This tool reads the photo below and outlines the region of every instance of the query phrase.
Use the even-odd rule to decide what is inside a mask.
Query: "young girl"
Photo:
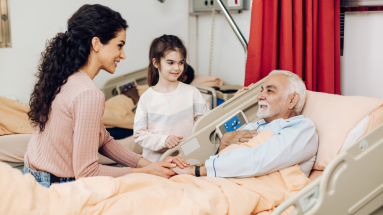
[[[181,41],[178,37],[170,35],[164,35],[152,41],[149,56],[148,77],[148,85],[151,87],[140,97],[137,108],[134,123],[134,141],[143,147],[143,156],[150,161],[154,162],[159,160],[165,151],[178,145],[181,139],[189,137],[191,134],[194,122],[201,116],[208,111],[208,107],[200,92],[194,87],[180,82],[183,72],[187,66],[185,61],[187,56],[186,49]]]

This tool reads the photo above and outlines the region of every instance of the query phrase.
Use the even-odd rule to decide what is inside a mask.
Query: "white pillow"
[[[364,132],[366,128],[368,123],[369,115],[368,115],[359,122],[348,134],[339,152],[339,153],[346,150],[354,144],[361,136]]]

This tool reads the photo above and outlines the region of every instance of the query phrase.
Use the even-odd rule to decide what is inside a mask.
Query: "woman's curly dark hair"
[[[116,37],[119,31],[126,30],[128,26],[126,20],[123,19],[119,13],[105,6],[96,4],[94,5],[85,5],[78,9],[68,21],[67,26],[68,32],[64,33],[59,33],[52,39],[47,41],[45,51],[42,53],[36,76],[38,80],[31,95],[30,102],[30,110],[28,114],[33,126],[39,126],[40,132],[43,132],[48,121],[52,103],[56,95],[60,92],[61,88],[67,81],[68,77],[87,64],[92,44],[91,42],[94,37],[98,37],[102,44],[106,44],[112,39]]]

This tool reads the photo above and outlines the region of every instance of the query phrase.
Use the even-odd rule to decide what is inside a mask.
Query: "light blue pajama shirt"
[[[271,130],[276,135],[254,148],[245,148],[237,149],[218,155],[211,156],[205,163],[208,177],[248,177],[265,175],[288,167],[297,164],[299,164],[303,173],[308,177],[315,161],[318,147],[318,137],[315,126],[311,120],[301,115],[286,119],[278,119],[268,123],[263,120],[253,123],[248,124],[243,130],[254,130],[261,131],[265,129]]]

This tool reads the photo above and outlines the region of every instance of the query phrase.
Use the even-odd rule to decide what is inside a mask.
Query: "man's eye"
[[[168,62],[169,65],[172,65],[174,63],[172,62]]]

